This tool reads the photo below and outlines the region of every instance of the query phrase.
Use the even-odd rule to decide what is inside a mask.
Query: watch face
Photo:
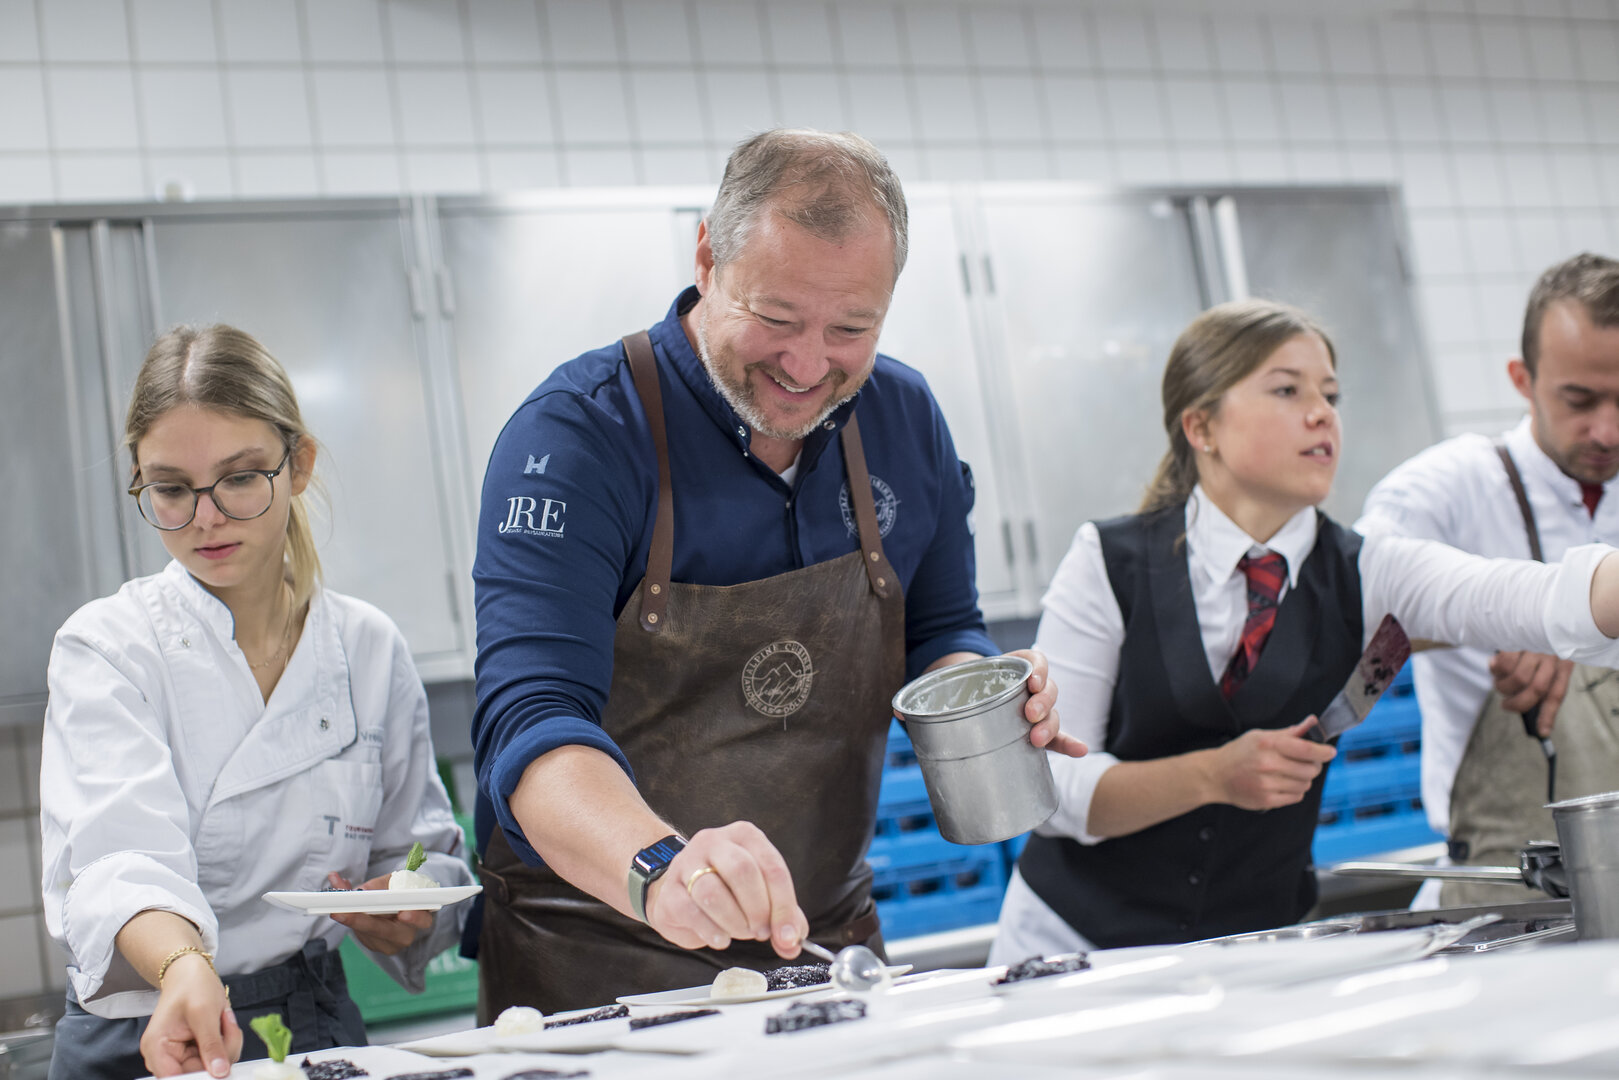
[[[649,873],[666,868],[669,863],[685,846],[677,837],[670,836],[638,852],[634,861],[644,872]]]

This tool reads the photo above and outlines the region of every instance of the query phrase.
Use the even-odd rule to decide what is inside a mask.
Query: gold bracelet
[[[170,966],[178,959],[188,954],[195,954],[201,956],[217,974],[212,954],[197,946],[186,946],[172,952],[164,959],[159,968],[157,976],[158,989],[162,989],[163,980]]]

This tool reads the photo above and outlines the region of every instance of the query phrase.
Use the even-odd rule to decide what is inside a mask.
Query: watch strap
[[[637,853],[632,860],[627,877],[629,903],[633,916],[640,922],[646,922],[646,901],[651,885],[665,873],[670,862],[686,845],[685,839],[677,834],[671,834]]]

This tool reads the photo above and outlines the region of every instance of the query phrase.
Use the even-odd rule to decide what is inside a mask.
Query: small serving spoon
[[[800,944],[803,950],[829,962],[830,966],[829,974],[831,982],[840,989],[850,992],[862,993],[876,989],[891,981],[885,965],[873,951],[864,945],[847,946],[834,955],[830,950],[806,940]]]

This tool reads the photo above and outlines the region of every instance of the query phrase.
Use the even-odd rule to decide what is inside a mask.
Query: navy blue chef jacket
[[[491,454],[483,487],[474,571],[478,645],[473,739],[479,787],[475,825],[480,852],[497,823],[522,860],[541,862],[509,810],[508,800],[529,763],[560,745],[579,744],[599,748],[630,772],[630,764],[599,724],[611,682],[616,619],[643,579],[653,526],[657,481],[656,457],[628,365],[617,342],[564,363],[525,400],[505,426]],[[881,354],[865,387],[805,440],[792,486],[749,453],[750,430],[717,392],[678,322],[699,296],[688,287],[650,334],[660,365],[674,493],[674,582],[723,586],[758,580],[845,555],[859,547],[837,434],[856,405],[886,554],[904,587],[908,679],[951,651],[996,654],[978,609],[970,518],[974,498],[970,469],[958,460],[947,426],[922,376]]]

